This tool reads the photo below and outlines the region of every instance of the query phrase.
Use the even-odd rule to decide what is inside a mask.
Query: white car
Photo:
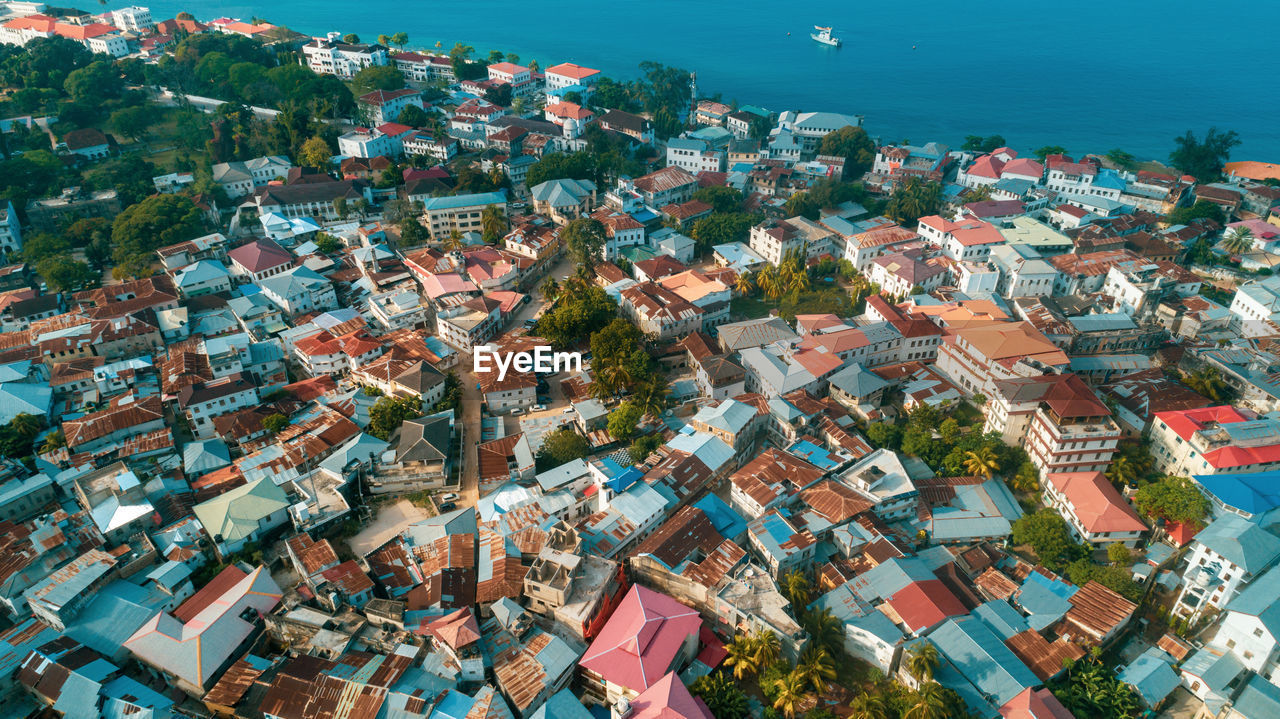
[[[574,408],[571,406],[563,409],[562,412],[564,414],[570,414],[574,412]]]
[[[510,411],[510,416],[518,416],[523,414],[524,410],[521,408],[516,408]]]
[[[539,412],[547,409],[546,406],[540,404],[536,404],[532,406],[531,411]]]
[[[456,493],[447,493],[440,496],[439,499],[440,502],[449,502],[456,501],[460,496]]]

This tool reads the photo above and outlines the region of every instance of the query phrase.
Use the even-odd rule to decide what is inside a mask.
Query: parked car
[[[446,502],[439,505],[440,511],[445,512],[453,510],[456,508],[456,504],[453,502]]]
[[[451,502],[456,501],[460,496],[456,493],[451,493],[453,492],[441,495],[440,500],[443,502]]]
[[[516,408],[510,411],[511,416],[518,416],[523,414],[524,410],[521,408]]]
[[[569,414],[574,412],[574,407],[570,406],[565,408],[562,411],[563,414]]]
[[[537,412],[545,411],[546,407],[541,404],[536,404],[532,406],[531,410]]]

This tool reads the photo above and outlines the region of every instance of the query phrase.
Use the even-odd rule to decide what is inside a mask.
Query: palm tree
[[[1034,464],[1025,461],[1009,482],[1009,486],[1016,491],[1029,492],[1039,491],[1039,474]]]
[[[665,378],[660,375],[655,375],[635,388],[633,395],[637,406],[645,413],[656,417],[660,416],[666,405],[667,388]]]
[[[744,271],[737,275],[734,288],[737,292],[743,296],[749,296],[755,287],[752,279],[751,273]]]
[[[794,607],[801,608],[808,606],[810,586],[807,577],[798,570],[792,570],[784,576],[784,591]]]
[[[484,207],[481,218],[482,234],[486,242],[495,242],[507,232],[508,228],[507,219],[501,207],[494,205]]]
[[[805,650],[796,669],[813,688],[815,692],[820,694],[826,691],[829,683],[835,681],[837,674],[834,661],[831,655],[825,647],[814,646]]]
[[[735,679],[741,680],[748,676],[755,674],[762,667],[757,658],[758,644],[754,636],[749,636],[745,634],[738,634],[726,647],[727,654],[724,663],[732,668]]]
[[[793,269],[788,284],[788,290],[798,295],[806,291],[811,288],[811,282],[808,273],[802,268],[798,269]]]
[[[794,670],[785,676],[774,681],[777,690],[777,694],[772,708],[780,711],[788,719],[793,719],[809,696],[805,689],[808,683],[805,677],[798,670]]]
[[[759,630],[751,635],[755,652],[754,656],[757,667],[766,667],[776,663],[781,655],[780,639],[776,633],[771,630]]]
[[[456,228],[451,230],[449,235],[442,243],[442,248],[448,251],[454,251],[463,249],[466,245],[460,232]]]
[[[966,452],[964,463],[965,471],[971,475],[991,478],[995,471],[999,470],[999,462],[993,450],[987,446],[982,446],[978,450]]]
[[[1215,402],[1223,400],[1227,393],[1227,386],[1215,368],[1206,366],[1188,374],[1183,374],[1183,382],[1198,393]]]
[[[386,34],[379,34],[377,37],[377,44],[381,45],[384,47],[388,47],[392,44],[390,36]]]
[[[1231,255],[1240,255],[1253,249],[1254,243],[1254,235],[1251,229],[1245,225],[1241,225],[1231,229],[1223,235],[1221,247]]]
[[[816,645],[834,650],[839,646],[842,639],[842,624],[829,609],[824,608],[820,611],[809,612],[804,618],[803,624],[811,639]]]
[[[1137,476],[1137,472],[1136,468],[1128,458],[1124,456],[1116,456],[1106,471],[1106,476],[1112,483],[1118,487],[1123,487],[1135,480]]]
[[[545,301],[552,302],[558,297],[561,290],[559,282],[552,276],[548,276],[543,282],[540,287],[541,293]]]
[[[946,715],[946,698],[943,693],[941,685],[936,682],[927,681],[912,695],[912,703],[902,715],[903,719],[943,719]]]
[[[756,278],[756,283],[764,293],[768,297],[772,300],[777,301],[785,292],[785,286],[782,281],[778,268],[772,265],[766,265],[763,269],[758,272]]]
[[[928,682],[932,679],[939,663],[938,651],[935,645],[928,641],[924,641],[910,653],[907,662],[907,671],[920,682]]]
[[[851,714],[848,719],[886,719],[887,713],[884,699],[878,694],[864,693],[855,697],[850,703]]]
[[[604,376],[607,383],[611,386],[619,389],[623,389],[631,384],[634,378],[630,369],[625,363],[619,362],[610,362],[599,369],[596,376]]]

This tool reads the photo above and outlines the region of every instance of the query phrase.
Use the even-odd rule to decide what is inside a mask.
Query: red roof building
[[[1162,473],[1177,476],[1188,476],[1267,471],[1280,468],[1280,421],[1273,419],[1256,419],[1232,406],[1216,406],[1189,410],[1160,412],[1154,416],[1149,434],[1156,466]]]
[[[634,584],[590,646],[579,663],[586,684],[605,698],[607,704],[612,705],[620,698],[635,698],[649,688],[657,685],[671,672],[679,670],[696,656],[702,619],[697,611],[667,596]]]
[[[1083,540],[1096,544],[1119,542],[1132,546],[1147,528],[1130,504],[1101,472],[1047,473],[1044,482],[1045,501],[1059,510]]]
[[[715,719],[702,699],[693,697],[680,679],[673,672],[667,674],[652,686],[630,702],[630,712],[627,719]]]
[[[963,604],[939,579],[912,582],[893,595],[886,602],[898,616],[899,622],[916,635],[920,635],[939,625],[948,618],[968,614],[967,610]]]

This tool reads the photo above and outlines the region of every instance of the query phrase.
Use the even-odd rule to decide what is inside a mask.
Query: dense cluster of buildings
[[[916,179],[943,185],[938,211],[904,224],[848,201],[807,218],[786,213],[787,199],[845,173],[846,158],[819,154],[827,134],[862,126],[862,116],[692,102],[689,130],[663,141],[648,118],[590,104],[601,71],[566,62],[538,70],[511,62],[488,64],[486,78],[458,83],[449,57],[346,41],[339,35],[295,39],[301,64],[346,80],[368,67],[395,66],[408,86],[360,96],[327,173],[273,155],[209,167],[232,207],[199,198],[210,233],[157,250],[151,276],[76,292],[50,292],[19,258],[23,231],[57,231],[72,217],[113,217],[123,210],[116,192],[73,189],[0,212],[0,424],[39,421],[32,459],[0,459],[0,600],[9,628],[0,633],[0,692],[10,706],[71,716],[270,716],[560,718],[710,719],[688,685],[720,668],[735,635],[772,631],[790,660],[807,646],[802,614],[830,610],[845,653],[911,685],[904,659],[929,643],[940,656],[935,677],[979,717],[1071,716],[1044,686],[1096,649],[1126,648],[1118,676],[1153,711],[1182,690],[1215,717],[1264,719],[1280,704],[1280,496],[1272,489],[1280,471],[1280,282],[1252,275],[1225,305],[1205,295],[1206,276],[1185,266],[1190,247],[1246,228],[1255,244],[1239,256],[1243,270],[1269,266],[1280,252],[1280,196],[1245,162],[1222,183],[1116,168],[1099,156],[1026,158],[1006,146],[981,154],[939,144],[879,146],[864,184],[879,194]],[[669,379],[670,410],[637,426],[658,448],[643,459],[607,431],[615,399],[596,397],[592,370],[472,373],[470,353],[532,351],[534,319],[556,306],[536,289],[571,272],[560,230],[589,216],[606,234],[592,278],[635,326]],[[1122,544],[1134,579],[1169,600],[1169,614],[1203,630],[1189,641],[1142,626],[1139,606],[1096,580],[1077,585],[1005,546],[1023,500],[1057,510],[1077,540],[1096,550]],[[155,21],[138,6],[91,16],[10,1],[0,43],[63,35],[110,56],[162,54],[176,33],[228,32],[270,43],[291,41],[280,28],[228,19]],[[978,416],[968,427],[1024,449],[1040,488],[1020,499],[1001,478],[1021,468],[950,477],[909,453],[871,444],[866,428],[923,408]],[[848,267],[877,287],[853,313],[742,316],[742,278],[791,260]],[[1108,476],[1124,443],[1141,440],[1160,474],[1187,477],[1213,509],[1201,524],[1152,523]],[[637,176],[523,182],[530,166],[549,153],[583,150],[588,127],[652,154]],[[697,191],[732,186],[763,219],[741,239],[697,252],[691,226],[714,212]],[[582,436],[588,455],[551,468],[538,458],[547,433],[560,428]],[[115,152],[114,142],[95,129],[62,139],[69,162],[94,163]],[[507,176],[509,190],[456,192],[457,157]],[[376,404],[414,398],[423,409],[389,434],[376,431]],[[410,247],[382,211],[398,200],[418,217],[428,241]],[[1227,220],[1170,225],[1165,215],[1200,199],[1222,206]],[[387,523],[371,499],[409,496],[433,510]],[[443,115],[437,134],[398,122],[409,107]],[[808,605],[793,606],[784,582],[795,571],[812,583]],[[1176,377],[1212,372],[1225,389],[1206,397]],[[155,177],[157,193],[187,192],[192,174]],[[376,182],[407,155],[402,183]],[[448,86],[447,100],[424,101],[426,84]],[[511,106],[486,101],[495,87],[510,88]]]

